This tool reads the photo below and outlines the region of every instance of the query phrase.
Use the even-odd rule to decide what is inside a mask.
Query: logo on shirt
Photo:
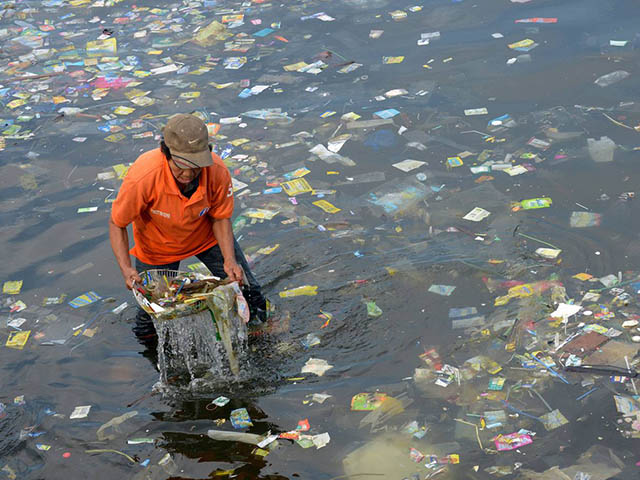
[[[207,208],[202,209],[199,214],[200,217],[206,214],[210,209],[210,207],[205,207]]]
[[[152,209],[150,210],[152,214],[159,215],[166,218],[170,218],[170,213],[159,211],[161,210],[154,209]]]

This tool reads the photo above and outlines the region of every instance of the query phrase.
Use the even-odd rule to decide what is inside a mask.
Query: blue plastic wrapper
[[[238,408],[240,409],[233,410],[230,415],[230,420],[234,428],[238,429],[245,428],[252,426],[253,424],[251,421],[248,411],[244,408]]]

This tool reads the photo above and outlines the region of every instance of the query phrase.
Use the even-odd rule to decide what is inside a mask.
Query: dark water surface
[[[624,0],[426,1],[420,3],[378,0],[259,2],[185,0],[181,2],[31,0],[0,3],[0,137],[0,246],[2,250],[2,281],[24,280],[20,294],[1,296],[0,327],[5,338],[17,330],[8,323],[24,317],[20,329],[32,331],[24,349],[2,347],[0,443],[0,478],[238,478],[249,479],[426,478],[442,468],[428,465],[430,455],[459,454],[461,463],[447,466],[437,478],[466,479],[496,478],[496,465],[512,478],[538,478],[527,472],[570,467],[595,444],[600,446],[598,461],[616,467],[603,473],[591,464],[576,469],[597,478],[637,478],[638,447],[635,409],[623,420],[612,398],[615,392],[633,402],[634,386],[601,376],[566,374],[568,385],[542,368],[524,368],[517,355],[541,351],[559,362],[567,359],[553,345],[592,323],[620,331],[611,362],[624,367],[624,354],[634,366],[636,328],[622,328],[622,321],[639,318],[637,190],[640,136],[638,3]],[[107,228],[110,205],[122,180],[99,176],[155,147],[168,114],[193,111],[221,129],[212,139],[236,179],[249,185],[236,192],[236,235],[281,319],[252,340],[250,380],[207,391],[168,396],[151,393],[158,378],[154,357],[133,336],[134,298],[126,291],[109,246]],[[230,411],[247,407],[256,434],[288,432],[308,418],[312,435],[329,432],[330,444],[318,450],[280,439],[265,457],[250,444],[209,440],[207,429],[231,430]],[[350,408],[351,397],[362,392],[381,392],[393,397],[370,424]],[[444,363],[462,369],[461,385],[436,386],[436,371],[419,356],[433,346]],[[196,31],[231,14],[244,14],[243,23],[225,23],[229,38],[202,46],[191,41]],[[302,167],[311,171],[304,177],[316,191],[295,197],[265,191],[287,180],[286,174]],[[516,284],[554,280],[556,287],[497,307],[493,302]],[[492,438],[522,430],[535,432],[532,445],[497,453]],[[486,319],[467,329],[453,329],[448,309],[474,306]],[[351,111],[368,121],[387,108],[399,111],[389,124],[363,129],[340,118]],[[595,314],[571,317],[566,327],[549,318],[552,310],[571,299]],[[308,150],[341,134],[352,134],[331,164]],[[586,141],[607,136],[616,144],[612,162],[595,162]],[[505,404],[536,417],[558,408],[569,422],[553,431],[526,415],[517,415]],[[101,36],[117,39],[117,52],[89,56],[85,45]],[[481,450],[472,426],[497,409],[508,414],[502,425],[480,430]],[[580,229],[570,225],[571,212],[601,213],[600,224]],[[512,211],[510,203],[538,197],[553,198],[550,208]],[[471,371],[467,360],[480,354],[500,364],[502,372]],[[583,301],[584,292],[607,286],[596,279],[611,274],[626,284]],[[107,440],[95,434],[106,421],[136,410]],[[322,376],[299,373],[309,358],[324,359],[333,367]],[[74,310],[66,302],[91,289],[103,300]],[[281,298],[279,292],[304,285],[318,286],[317,295]],[[620,69],[629,77],[604,88],[593,83],[597,78]],[[317,74],[285,70],[286,65],[324,61]],[[491,212],[481,223],[461,218],[476,206]],[[272,220],[251,220],[249,208],[278,211]],[[414,438],[403,428],[412,421],[428,429],[423,439]],[[392,166],[406,158],[426,163],[407,173]],[[526,53],[507,46],[528,38],[539,45]],[[427,291],[433,284],[457,287],[449,297]],[[551,261],[534,253],[540,247],[563,250]],[[492,377],[505,377],[504,389],[495,393],[486,387]],[[87,418],[69,419],[74,407],[92,405]],[[228,57],[247,57],[240,70],[224,68]],[[526,165],[527,172],[510,177],[503,164]],[[322,198],[341,210],[331,214],[312,204]],[[268,88],[245,99],[237,96],[245,89],[261,85]],[[525,18],[557,18],[557,23],[515,23]],[[422,33],[440,32],[428,45],[416,45]],[[411,446],[428,457],[417,464],[408,458]],[[222,394],[232,401],[213,410],[209,402]],[[282,109],[265,120],[246,112]],[[66,294],[64,303],[43,306],[43,299]],[[134,88],[153,101],[131,103]],[[464,166],[447,167],[447,158],[461,155]],[[375,302],[383,314],[368,315],[366,302]],[[581,271],[596,277],[593,283],[572,278]],[[401,64],[383,64],[383,57],[405,56]],[[319,345],[304,347],[310,333],[320,337]],[[177,66],[170,73],[150,73],[165,64]],[[323,404],[312,400],[315,392],[331,395]],[[130,445],[128,439],[153,438],[153,443]],[[487,114],[465,115],[465,109],[487,108]],[[495,163],[477,174],[469,170],[486,162]],[[513,123],[489,123],[508,113]],[[130,306],[116,315],[111,310],[126,301]],[[322,12],[334,19],[302,18]],[[385,30],[380,38],[370,39],[371,30]],[[355,62],[362,66],[350,72],[339,72]],[[270,255],[257,250],[280,244]],[[76,213],[83,207],[98,207],[96,212]],[[27,308],[10,312],[19,299]],[[392,19],[393,11],[405,12],[406,18]],[[219,121],[237,115],[239,123]],[[504,321],[518,319],[512,331]]]

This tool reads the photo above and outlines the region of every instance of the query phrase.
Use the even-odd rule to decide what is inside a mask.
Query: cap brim
[[[174,159],[174,163],[180,168],[186,169],[191,168],[198,168],[207,167],[214,164],[211,152],[208,150],[195,153],[184,153],[171,150],[171,154]]]

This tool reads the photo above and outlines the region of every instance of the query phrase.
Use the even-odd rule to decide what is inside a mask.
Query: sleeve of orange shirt
[[[147,206],[146,196],[148,192],[145,192],[141,180],[130,180],[127,175],[124,180],[116,199],[113,204],[111,213],[111,217],[114,224],[121,228],[125,228],[140,216]]]
[[[210,185],[211,191],[211,208],[208,213],[211,218],[218,219],[224,219],[232,217],[234,205],[233,190],[230,173],[222,161],[215,165],[212,185]]]

